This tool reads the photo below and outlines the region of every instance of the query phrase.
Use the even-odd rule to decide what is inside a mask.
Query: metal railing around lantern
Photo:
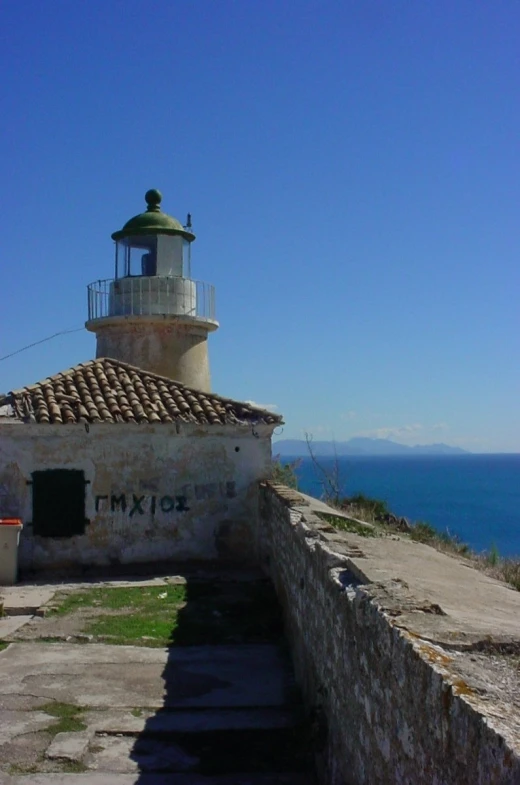
[[[181,277],[139,276],[122,277],[124,278],[99,280],[88,285],[88,319],[92,320],[114,316],[129,316],[172,315],[197,319],[215,321],[215,289],[213,285],[203,282]]]

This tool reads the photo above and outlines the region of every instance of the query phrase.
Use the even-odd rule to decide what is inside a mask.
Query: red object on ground
[[[22,520],[18,518],[0,518],[0,525],[22,525]]]

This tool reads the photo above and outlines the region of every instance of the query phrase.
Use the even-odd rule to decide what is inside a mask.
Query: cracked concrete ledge
[[[414,631],[436,640],[453,646],[490,648],[497,647],[520,653],[520,592],[472,567],[466,559],[438,552],[432,547],[393,535],[380,538],[366,538],[352,533],[335,530],[332,534],[312,508],[305,510],[296,506],[300,519],[301,528],[307,537],[319,539],[324,545],[324,551],[346,559],[345,564],[355,575],[358,581],[370,587],[369,591],[382,610],[396,618],[407,619]],[[328,506],[320,502],[319,511]]]

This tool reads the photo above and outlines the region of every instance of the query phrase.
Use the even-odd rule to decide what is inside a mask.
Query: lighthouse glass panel
[[[183,277],[182,250],[182,237],[175,235],[157,235],[157,275],[164,277]]]
[[[157,273],[157,236],[126,237],[116,243],[116,278],[140,276],[155,276]]]
[[[182,252],[183,256],[183,263],[182,261],[183,269],[183,276],[187,278],[191,278],[191,243],[187,240],[183,238],[183,248]]]

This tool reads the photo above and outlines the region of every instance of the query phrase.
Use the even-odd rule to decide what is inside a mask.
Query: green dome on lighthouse
[[[145,200],[147,204],[146,211],[135,216],[125,223],[122,229],[113,233],[111,238],[117,241],[126,237],[133,237],[143,235],[156,235],[160,234],[173,235],[179,235],[191,242],[195,239],[195,235],[187,229],[175,218],[161,211],[160,205],[162,200],[162,193],[156,189],[149,189],[145,195]]]

